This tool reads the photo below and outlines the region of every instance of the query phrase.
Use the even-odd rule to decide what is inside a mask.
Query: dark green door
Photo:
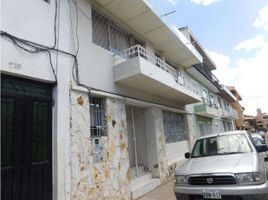
[[[26,80],[2,75],[1,78],[1,199],[6,200],[48,200],[52,199],[52,149],[51,140],[52,130],[51,126],[52,122],[51,93],[51,85]]]

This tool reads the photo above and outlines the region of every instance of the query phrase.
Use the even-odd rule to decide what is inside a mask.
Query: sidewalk
[[[164,185],[160,186],[153,191],[147,194],[139,199],[137,200],[175,200],[175,196],[173,191],[173,187],[174,181],[170,181],[172,182],[167,183]]]

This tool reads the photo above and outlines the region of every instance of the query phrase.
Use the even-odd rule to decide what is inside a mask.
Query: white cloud
[[[175,5],[177,2],[177,0],[169,0],[167,1],[173,5]]]
[[[241,50],[250,51],[254,49],[258,49],[262,47],[265,42],[264,39],[263,35],[257,35],[257,36],[251,39],[249,39],[239,43],[239,44],[234,47],[234,50]]]
[[[196,4],[200,4],[204,6],[207,6],[220,0],[191,0],[192,3]]]
[[[212,60],[214,61],[217,67],[217,70],[213,71],[217,78],[220,78],[220,82],[225,84],[226,85],[232,85],[235,83],[233,82],[234,76],[233,78],[234,74],[232,72],[232,68],[231,70],[230,65],[231,61],[229,57],[225,55],[220,53],[207,51]],[[228,76],[225,75],[228,74]]]
[[[263,28],[267,33],[268,31],[268,6],[263,8],[259,11],[259,15],[258,18],[254,21],[253,26],[254,27],[258,27]]]
[[[245,107],[245,114],[256,115],[256,108],[261,107],[263,112],[268,112],[268,88],[267,90],[268,82],[268,58],[267,54],[268,50],[268,42],[264,42],[257,51],[253,53],[249,56],[244,56],[233,62],[228,56],[215,52],[208,52],[211,57],[217,65],[217,69],[213,72],[220,80],[220,82],[228,86],[233,84],[242,96],[242,100],[241,104]]]

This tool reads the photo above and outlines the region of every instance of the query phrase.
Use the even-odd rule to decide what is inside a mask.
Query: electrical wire
[[[127,98],[142,101],[144,100],[137,98],[125,95],[114,93],[91,87],[81,83],[79,77],[79,65],[77,55],[78,57],[80,47],[79,43],[78,28],[78,10],[81,11],[81,8],[78,7],[77,2],[76,0],[68,0],[69,4],[71,2],[70,1],[74,3],[75,7],[76,14],[75,15],[76,19],[75,20],[76,23],[75,28],[75,32],[74,34],[76,38],[77,47],[75,54],[58,49],[58,44],[57,40],[59,36],[59,32],[58,34],[57,31],[60,24],[60,19],[57,24],[57,17],[54,18],[54,34],[55,40],[53,46],[51,47],[24,39],[20,38],[9,33],[1,30],[1,36],[5,38],[12,43],[22,50],[32,54],[36,54],[42,52],[44,52],[48,54],[50,66],[51,68],[56,81],[57,81],[57,78],[55,70],[53,66],[52,59],[51,51],[53,51],[57,53],[61,53],[72,57],[74,60],[72,68],[72,75],[77,85],[86,88],[88,91],[88,96],[92,98],[91,90],[94,90],[107,93],[109,94],[121,96]],[[57,0],[55,0],[55,16],[58,16],[58,5]],[[163,104],[159,104],[152,102],[148,101],[146,102],[157,104],[155,105],[166,106]],[[70,17],[71,15],[71,8],[69,5],[70,11]],[[73,31],[73,26],[71,22],[72,29]],[[177,109],[178,108],[170,107],[171,108]]]

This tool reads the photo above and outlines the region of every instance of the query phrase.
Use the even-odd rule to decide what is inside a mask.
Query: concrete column
[[[153,107],[146,110],[145,117],[146,115],[146,129],[148,145],[148,152],[149,166],[152,171],[153,177],[159,177],[162,183],[167,181],[168,179],[169,174],[167,158],[166,151],[165,136],[163,122],[162,113],[162,109]]]
[[[188,146],[189,150],[191,150],[193,146],[196,139],[195,129],[194,126],[193,115],[191,114],[186,114],[186,118],[188,133]]]

